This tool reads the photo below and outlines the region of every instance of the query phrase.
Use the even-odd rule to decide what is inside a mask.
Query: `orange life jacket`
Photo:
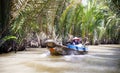
[[[53,53],[55,52],[55,49],[54,48],[50,48],[50,52]]]

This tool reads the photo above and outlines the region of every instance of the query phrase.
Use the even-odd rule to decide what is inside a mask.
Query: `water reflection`
[[[17,54],[13,53],[5,54],[0,55],[0,73],[118,73],[120,72],[119,68],[120,66],[119,62],[120,58],[119,55],[120,55],[119,51],[112,50],[110,49],[114,49],[109,47],[109,48],[97,46],[91,46],[90,49],[89,53],[85,55],[75,55],[57,56],[51,56],[47,49],[35,48],[28,49],[28,51],[24,51],[16,53]],[[120,49],[120,48],[113,48],[116,49]],[[114,53],[118,52],[117,53],[117,54]]]

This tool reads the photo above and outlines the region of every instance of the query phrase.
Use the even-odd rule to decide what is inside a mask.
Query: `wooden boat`
[[[70,45],[66,46],[58,44],[54,41],[52,40],[47,40],[46,43],[46,45],[49,50],[51,55],[71,55],[71,54],[75,55],[86,54],[88,51],[88,49],[82,45],[81,44],[77,45]]]

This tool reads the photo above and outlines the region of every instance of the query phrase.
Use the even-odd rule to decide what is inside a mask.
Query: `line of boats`
[[[77,42],[71,42],[69,43],[65,46],[57,43],[53,40],[49,40],[51,39],[47,40],[46,41],[45,43],[47,47],[50,52],[51,55],[71,55],[71,54],[75,55],[79,55],[88,53],[88,48],[84,45],[80,43],[74,44]],[[75,40],[76,40],[76,39],[75,38]]]

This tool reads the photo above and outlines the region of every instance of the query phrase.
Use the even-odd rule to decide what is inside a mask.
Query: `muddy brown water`
[[[13,52],[5,54],[1,54],[0,57],[0,73],[120,73],[120,46],[118,45],[100,45],[98,46],[88,46],[89,50],[89,53],[85,55],[75,55],[57,56],[51,56],[46,48],[27,48],[27,51],[23,51],[15,53]]]

